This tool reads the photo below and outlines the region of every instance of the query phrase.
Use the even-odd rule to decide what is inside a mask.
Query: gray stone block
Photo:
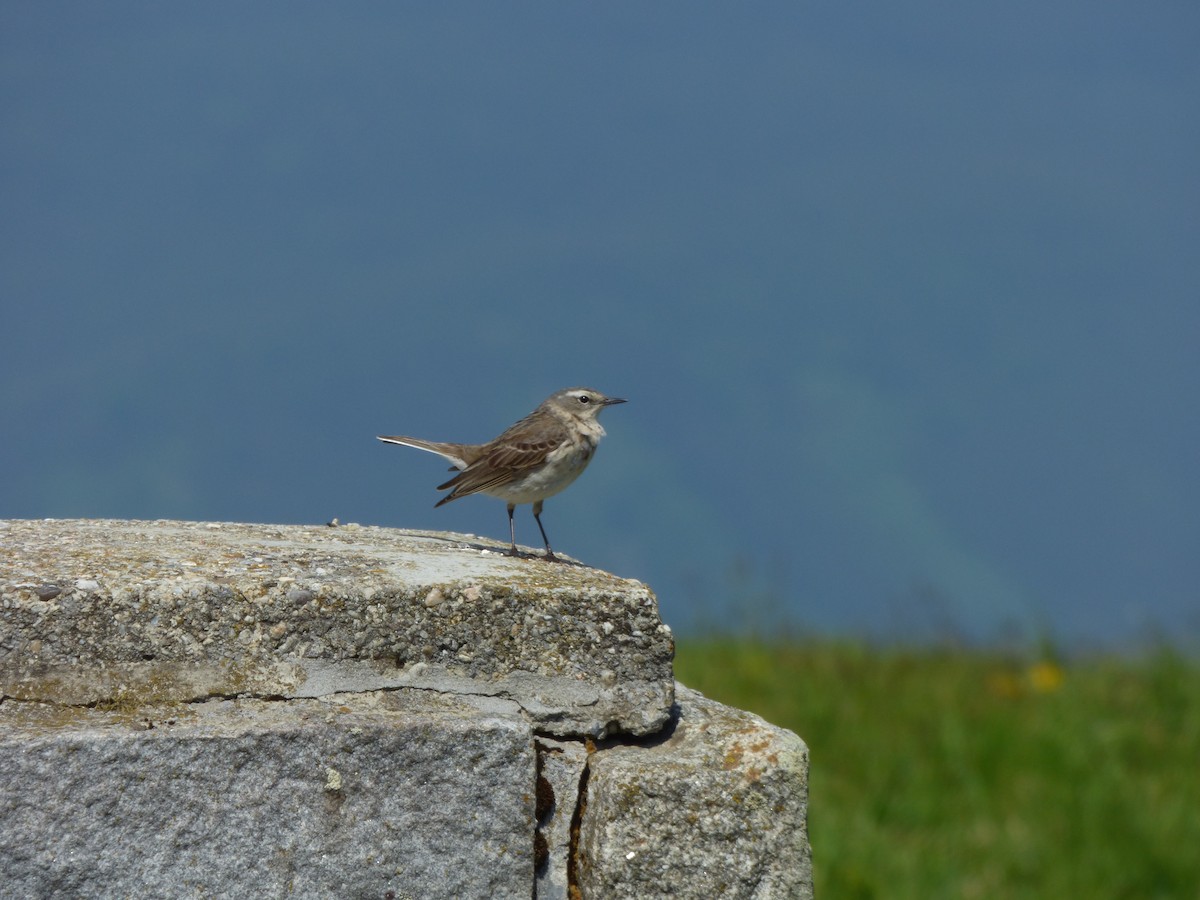
[[[302,697],[403,686],[512,698],[528,712],[541,731],[563,735],[655,732],[667,720],[672,699],[673,640],[646,585],[576,564],[506,557],[496,543],[459,536],[351,526],[319,527],[170,522],[49,520],[0,522],[0,691],[11,697],[79,704],[113,701],[171,702],[218,696]]]
[[[460,536],[353,527],[313,528],[166,522],[0,522],[0,856],[0,897],[335,897],[410,898],[811,897],[811,866],[806,832],[807,750],[797,736],[676,685],[671,678],[672,639],[646,586],[579,566],[501,556],[502,546]]]
[[[811,854],[806,829],[808,750],[798,737],[751,714],[724,706],[677,684],[678,717],[669,733],[658,739],[605,746],[590,756],[578,850],[577,881],[581,898],[638,898],[664,896],[709,900],[713,898],[803,898],[812,898]]]
[[[9,897],[292,897],[399,898],[530,897],[533,875],[534,747],[527,719],[515,703],[487,698],[450,698],[420,690],[277,702],[242,700],[111,711],[11,702],[0,705],[0,896]]]

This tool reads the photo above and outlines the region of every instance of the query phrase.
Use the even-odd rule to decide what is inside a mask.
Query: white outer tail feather
[[[467,468],[467,462],[460,457],[441,448],[432,442],[423,441],[419,439],[409,438],[401,436],[378,436],[379,441],[405,446],[430,452],[440,456],[449,461],[460,470]]]

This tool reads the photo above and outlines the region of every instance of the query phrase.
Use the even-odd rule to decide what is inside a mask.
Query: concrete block
[[[509,698],[522,705],[542,732],[564,735],[655,732],[667,720],[672,699],[673,636],[659,618],[655,597],[644,584],[570,562],[561,564],[502,556],[501,545],[464,536],[354,526],[322,527],[100,520],[0,521],[0,691],[15,698],[81,704],[137,698],[146,702],[186,701],[216,696],[311,697],[341,692],[414,687]]]
[[[811,864],[806,828],[808,754],[799,737],[673,683],[671,637],[646,586],[581,566],[502,556],[502,546],[464,536],[345,526],[336,528],[203,523],[0,520],[0,846],[0,897],[538,898],[542,900],[636,897],[811,898]]]
[[[219,701],[109,711],[10,701],[0,705],[0,895],[7,897],[323,897],[401,898],[530,897],[534,866],[533,848],[535,753],[527,719],[514,702],[487,698],[450,698],[430,692],[409,690],[291,701]]]
[[[735,898],[812,900],[811,855],[807,833],[808,749],[798,737],[751,714],[724,706],[677,684],[677,717],[662,736],[646,741],[603,744],[589,759],[578,852],[577,881],[580,898],[639,898],[661,896],[702,899]]]

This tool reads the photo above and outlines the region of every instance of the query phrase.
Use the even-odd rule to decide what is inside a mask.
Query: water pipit
[[[433,452],[447,459],[459,473],[436,489],[450,491],[435,506],[475,493],[484,493],[506,501],[510,530],[510,555],[516,556],[514,509],[519,504],[532,503],[532,510],[545,544],[545,559],[556,561],[540,517],[545,500],[569,486],[588,466],[605,431],[597,419],[602,408],[626,401],[608,397],[593,389],[576,387],[558,391],[492,441],[482,444],[466,444],[430,441],[404,436],[379,436],[379,440]]]

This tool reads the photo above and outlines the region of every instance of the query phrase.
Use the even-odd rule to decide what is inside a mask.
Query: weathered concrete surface
[[[0,892],[0,896],[250,896],[427,898],[812,897],[807,830],[807,750],[796,736],[674,684],[671,678],[672,641],[645,586],[586,568],[499,556],[502,546],[457,536],[346,526],[337,529],[163,522],[0,522]]]
[[[0,521],[0,690],[7,697],[68,703],[185,701],[210,697],[316,697],[338,692],[410,687],[512,698],[543,731],[564,735],[655,732],[667,720],[672,700],[673,637],[659,617],[655,597],[643,584],[587,567],[501,556],[502,545],[460,536],[358,526],[322,527],[86,520],[9,521]]]
[[[603,746],[589,757],[583,812],[580,825],[576,882],[582,898],[640,898],[653,895],[689,898],[805,898],[812,898],[811,856],[807,834],[808,749],[798,737],[751,714],[724,706],[677,684],[678,719],[666,739]]]
[[[217,701],[124,711],[105,711],[10,701],[0,707],[0,895],[7,897],[300,897],[441,898],[530,897],[532,884],[535,756],[528,721],[515,703],[491,698],[447,698],[429,691],[402,691],[283,702]]]

